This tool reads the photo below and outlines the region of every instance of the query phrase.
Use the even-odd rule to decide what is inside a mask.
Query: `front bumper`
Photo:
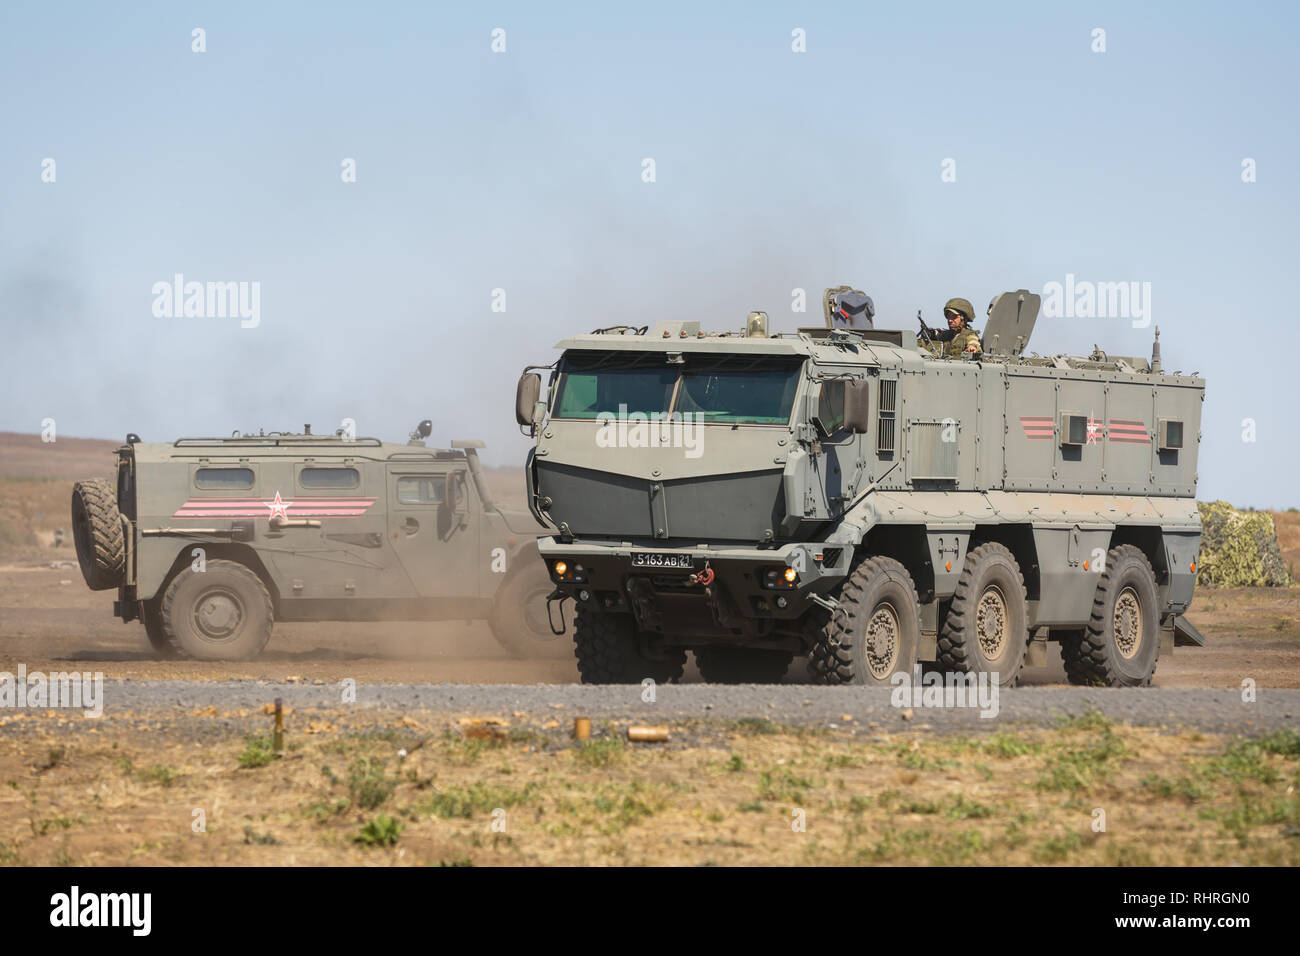
[[[606,544],[587,541],[564,543],[551,536],[538,539],[538,548],[557,587],[581,606],[634,613],[644,630],[702,633],[720,630],[749,633],[763,629],[762,622],[796,621],[815,603],[810,595],[825,595],[840,584],[849,568],[851,547],[838,544],[794,543],[772,548],[724,547],[671,548],[662,545]],[[634,566],[634,555],[660,556],[670,554],[690,556],[692,568],[685,570]],[[796,581],[776,587],[766,586],[775,570],[782,581],[786,567],[796,569]],[[556,560],[566,563],[569,576],[562,578],[554,573]]]

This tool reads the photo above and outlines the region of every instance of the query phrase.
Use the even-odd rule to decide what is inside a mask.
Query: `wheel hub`
[[[245,617],[244,607],[238,596],[226,589],[215,588],[203,593],[195,604],[193,617],[196,630],[206,640],[218,642],[232,640],[242,628]]]
[[[866,637],[867,667],[874,678],[881,679],[887,677],[893,670],[898,654],[900,627],[895,609],[887,604],[879,604],[868,622]]]
[[[998,587],[990,585],[982,594],[977,606],[976,619],[976,635],[982,653],[988,659],[997,659],[1002,653],[1007,641],[1008,623],[1008,615],[1005,598]]]
[[[1130,659],[1135,656],[1142,644],[1143,634],[1141,603],[1134,589],[1130,587],[1123,590],[1116,601],[1113,620],[1113,628],[1117,650],[1123,658]]]

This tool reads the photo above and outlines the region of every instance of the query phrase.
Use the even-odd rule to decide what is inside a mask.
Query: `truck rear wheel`
[[[572,652],[571,642],[567,635],[557,635],[551,630],[546,599],[555,589],[543,561],[535,555],[529,565],[509,576],[500,586],[495,596],[489,624],[499,644],[515,658],[528,659],[568,659]],[[570,619],[574,602],[567,597],[555,611],[558,627],[560,618]]]
[[[697,649],[694,653],[698,669],[706,682],[728,684],[768,684],[780,682],[794,657],[791,653],[771,650],[734,647],[709,647]]]
[[[175,577],[165,590],[161,608],[164,631],[173,649],[184,656],[200,660],[219,661],[251,660],[260,653],[269,639],[273,622],[273,606],[269,595],[259,576],[243,564],[225,559],[209,559],[203,572],[185,570]]]
[[[1061,654],[1070,683],[1097,686],[1124,687],[1149,686],[1156,668],[1159,646],[1158,594],[1153,570],[1144,553],[1134,545],[1121,545],[1108,551],[1097,588],[1088,627],[1061,637]]]
[[[121,520],[113,484],[108,479],[96,478],[77,482],[74,486],[71,499],[71,519],[77,556],[82,573],[88,587],[93,590],[105,590],[118,587],[122,580],[125,566],[125,549]]]
[[[582,684],[638,683],[647,678],[663,683],[679,680],[683,673],[686,655],[684,650],[668,650],[664,660],[649,659],[641,654],[635,620],[630,614],[614,614],[580,607],[576,612],[574,626],[575,654]]]
[[[967,555],[943,629],[938,639],[938,661],[945,670],[988,675],[1001,687],[1014,686],[1023,664],[1028,642],[1026,593],[1022,574],[1012,553],[1001,544],[991,542],[978,546]]]
[[[174,659],[178,656],[167,636],[163,625],[160,606],[157,600],[145,602],[141,611],[140,616],[148,641],[154,652],[157,659],[162,660]]]
[[[874,557],[860,562],[843,584],[839,597],[840,606],[835,612],[816,621],[810,626],[809,672],[816,682],[828,684],[860,684],[888,686],[894,674],[901,672],[911,675],[917,662],[919,642],[919,603],[913,581],[903,565],[892,558]]]

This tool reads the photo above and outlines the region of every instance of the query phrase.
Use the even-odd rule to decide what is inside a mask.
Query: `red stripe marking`
[[[260,498],[190,498],[182,507],[189,505],[208,507],[245,507],[249,505],[269,505],[270,501],[264,501]],[[290,498],[288,504],[293,505],[372,505],[378,498]]]

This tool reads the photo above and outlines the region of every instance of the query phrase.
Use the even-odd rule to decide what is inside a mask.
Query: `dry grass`
[[[469,739],[429,728],[444,721],[427,716],[361,732],[337,729],[291,738],[284,755],[263,761],[269,742],[258,738],[162,745],[144,733],[110,729],[55,743],[35,735],[9,741],[0,760],[0,862],[15,864],[679,864],[1275,864],[1300,864],[1300,736],[1291,731],[1255,742],[1117,726],[1093,716],[1057,728],[967,737],[855,737],[845,733],[713,724],[684,728],[671,748],[624,744],[616,726],[582,746],[536,729],[515,728],[505,740]],[[196,809],[203,812],[207,832],[193,832]],[[1105,813],[1105,832],[1093,832],[1098,810]]]

